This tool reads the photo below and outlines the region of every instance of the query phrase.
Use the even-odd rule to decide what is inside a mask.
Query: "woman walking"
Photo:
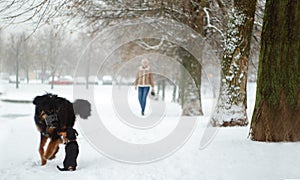
[[[141,63],[143,64],[137,69],[135,84],[134,82],[134,85],[136,90],[138,86],[138,97],[141,108],[141,114],[142,116],[146,115],[144,114],[145,110],[147,97],[151,86],[152,90],[153,95],[154,93],[154,82],[152,73],[149,64],[148,66],[148,61],[147,59],[143,59]]]

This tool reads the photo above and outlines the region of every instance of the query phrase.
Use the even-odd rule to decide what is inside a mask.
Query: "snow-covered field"
[[[80,130],[78,139],[80,150],[78,161],[78,170],[74,172],[61,172],[56,169],[56,164],[61,166],[64,158],[64,145],[61,146],[56,158],[44,166],[40,166],[40,160],[38,152],[39,133],[36,129],[33,119],[34,107],[31,103],[12,103],[0,101],[0,179],[20,179],[25,180],[44,179],[115,179],[185,179],[218,180],[222,179],[231,180],[269,180],[300,179],[300,143],[266,143],[254,142],[247,138],[249,131],[249,127],[221,128],[211,143],[205,149],[199,149],[200,142],[209,119],[213,102],[209,95],[204,95],[203,104],[205,116],[197,118],[197,125],[188,141],[175,153],[161,160],[144,164],[131,164],[118,162],[108,158],[95,150]],[[110,131],[124,140],[139,143],[153,141],[171,132],[180,113],[180,109],[178,105],[171,102],[167,99],[166,108],[166,115],[154,131],[150,131],[149,137],[141,130],[130,130],[124,125],[118,125],[118,118],[112,105],[110,86],[96,86],[95,91],[96,111],[102,115],[101,119]],[[46,91],[56,93],[73,101],[73,86],[56,86],[52,92],[47,85],[22,85],[17,91],[12,84],[5,84],[0,88],[3,92],[0,99],[25,100],[30,100]],[[250,119],[253,109],[255,94],[255,84],[249,84],[248,89],[248,114]],[[138,116],[138,106],[135,90],[129,90],[128,101],[131,110]],[[76,129],[81,130],[79,121],[85,121],[77,118]],[[151,108],[147,108],[147,113],[151,114]]]

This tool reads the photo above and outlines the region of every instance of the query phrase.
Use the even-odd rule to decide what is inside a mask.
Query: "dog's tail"
[[[81,118],[86,119],[91,115],[91,103],[90,105],[89,101],[81,99],[77,99],[73,104],[74,113],[77,115],[78,114]]]
[[[57,164],[57,169],[60,171],[75,171],[77,169],[75,168],[70,168],[72,169],[64,168],[60,168]]]
[[[65,168],[60,168],[57,164],[57,169],[60,171],[69,171],[69,170]]]

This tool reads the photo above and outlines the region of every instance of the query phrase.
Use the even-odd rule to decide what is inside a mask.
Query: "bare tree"
[[[38,77],[41,81],[44,84],[47,79],[48,77],[49,79],[47,72],[49,63],[47,57],[46,59],[47,51],[47,47],[48,45],[46,39],[47,41],[45,30],[43,29],[40,30],[42,31],[38,31],[35,36],[32,36],[31,38],[33,42],[35,48],[33,49],[34,51],[34,67],[38,72]]]
[[[51,79],[50,84],[51,82],[51,89],[55,88],[54,87],[54,84],[56,73],[60,65],[63,65],[63,63],[61,63],[61,59],[59,59],[59,55],[61,51],[61,47],[62,39],[60,32],[56,32],[54,28],[49,28],[51,29],[46,29],[43,33],[43,40],[45,41],[43,49],[45,54],[43,54],[44,62],[47,62],[49,67]]]
[[[29,83],[29,78],[30,80],[29,74],[30,70],[32,70],[33,61],[32,60],[33,53],[32,48],[33,50],[33,44],[31,43],[31,39],[25,39],[26,35],[24,34],[23,33],[24,42],[22,44],[22,60],[20,65],[21,69],[25,72],[25,75],[27,83]]]
[[[19,88],[19,80],[20,66],[22,62],[24,59],[24,51],[25,34],[19,34],[15,35],[11,34],[10,39],[10,46],[12,54],[11,59],[13,62],[15,71],[16,79],[16,88]]]

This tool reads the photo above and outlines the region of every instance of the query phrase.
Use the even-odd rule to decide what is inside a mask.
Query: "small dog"
[[[65,158],[63,162],[63,168],[60,168],[58,165],[57,168],[61,171],[74,171],[76,170],[77,162],[77,157],[79,153],[79,148],[78,144],[76,140],[76,136],[78,136],[78,132],[75,129],[71,128],[67,128],[66,131],[65,131],[58,133],[59,135],[63,136],[64,142],[66,146],[65,147]]]

